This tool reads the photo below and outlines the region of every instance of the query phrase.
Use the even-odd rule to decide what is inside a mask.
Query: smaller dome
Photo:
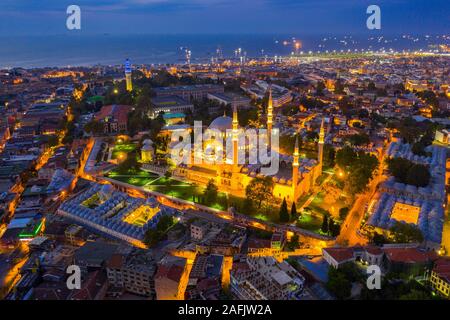
[[[232,118],[224,115],[225,116],[218,117],[212,121],[210,125],[209,124],[209,129],[215,129],[224,132],[228,129],[232,129]]]
[[[153,145],[153,141],[149,139],[145,139],[143,142],[143,145],[146,146],[148,145],[149,146]]]

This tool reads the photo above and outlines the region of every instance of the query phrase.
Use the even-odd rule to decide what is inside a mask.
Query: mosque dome
[[[145,139],[143,142],[143,145],[153,145],[153,141],[149,139]]]
[[[217,117],[217,118],[212,121],[209,127],[209,129],[215,129],[223,132],[227,130],[228,129],[232,130],[232,118],[224,115],[224,116]]]

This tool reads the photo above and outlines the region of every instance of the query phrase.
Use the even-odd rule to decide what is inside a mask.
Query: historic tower
[[[273,125],[273,108],[272,89],[270,85],[269,88],[269,94],[267,110],[267,122],[268,142],[269,147],[271,145],[272,123]]]
[[[233,151],[233,172],[237,172],[239,167],[238,162],[238,136],[239,132],[238,127],[238,117],[237,108],[235,104],[233,107],[232,133]]]
[[[322,120],[319,134],[318,151],[319,172],[319,176],[322,172],[323,162],[323,152],[325,135],[324,126],[324,118],[322,118]]]
[[[292,187],[294,192],[293,197],[293,201],[295,201],[297,197],[298,176],[299,172],[299,151],[298,136],[296,136],[294,153],[293,156],[293,162],[292,167],[293,165],[292,176]]]
[[[129,60],[130,59],[126,59],[125,64],[125,70],[126,86],[126,90],[129,92],[133,91],[132,90],[132,73],[131,64]]]

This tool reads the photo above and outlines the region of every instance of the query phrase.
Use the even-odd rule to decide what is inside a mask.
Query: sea
[[[393,35],[387,36],[379,35],[264,35],[260,34],[230,35],[174,35],[137,34],[127,35],[105,34],[94,35],[74,34],[67,34],[40,36],[0,36],[0,68],[22,67],[26,68],[107,65],[113,65],[122,64],[125,59],[129,58],[133,64],[171,64],[184,63],[186,59],[186,52],[190,52],[192,63],[201,63],[208,62],[217,57],[230,58],[241,56],[249,58],[259,58],[289,55],[293,53],[324,52],[328,51],[345,52],[376,50],[394,51],[411,50],[435,50],[439,44],[450,44],[450,35]]]

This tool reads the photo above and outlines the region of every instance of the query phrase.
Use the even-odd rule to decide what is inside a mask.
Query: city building
[[[215,181],[221,191],[228,192],[243,197],[247,186],[255,177],[264,177],[261,172],[262,164],[238,164],[238,153],[248,153],[248,149],[254,149],[253,145],[247,148],[239,142],[238,112],[236,106],[233,111],[233,119],[224,115],[213,120],[206,131],[213,139],[206,140],[200,154],[194,154],[196,148],[191,148],[193,157],[202,158],[202,165],[190,164],[179,164],[172,173],[178,178],[205,185],[211,180]],[[280,167],[278,171],[270,176],[274,182],[273,196],[280,199],[286,198],[289,202],[296,201],[300,196],[309,192],[317,179],[322,174],[323,152],[323,147],[325,139],[324,123],[322,119],[318,145],[318,159],[300,158],[297,140],[293,156],[279,154]],[[231,137],[233,144],[233,159],[228,159],[224,154],[226,149],[216,144],[216,139],[226,140]],[[268,130],[272,129],[272,118],[268,116],[267,123]],[[269,95],[268,106],[272,105],[271,93]],[[214,136],[220,132],[220,137]]]
[[[228,93],[208,93],[206,97],[210,100],[216,101],[224,105],[229,105],[233,108],[235,107],[239,109],[246,109],[252,106],[250,105],[251,99],[248,98],[244,96],[234,93],[230,93],[226,92]],[[209,113],[214,114],[214,111]]]
[[[419,164],[423,164],[429,168],[431,178],[428,186],[424,187],[417,187],[413,185],[407,185],[396,181],[394,177],[390,177],[380,185],[381,195],[373,208],[368,220],[367,225],[382,233],[388,233],[390,228],[398,222],[409,223],[417,226],[422,232],[426,246],[429,248],[439,249],[441,244],[444,221],[444,205],[446,201],[446,190],[445,186],[447,152],[445,148],[433,145],[426,147],[425,151],[429,152],[430,156],[420,156],[413,153],[409,144],[403,144],[399,142],[392,142],[387,151],[387,156],[395,158],[403,158]]]
[[[143,141],[143,145],[141,151],[141,161],[144,163],[149,163],[153,161],[154,155],[155,149],[154,151],[153,142],[149,139],[147,139]]]
[[[115,191],[112,185],[107,185],[93,184],[92,187],[67,201],[62,204],[57,211],[58,214],[67,218],[104,236],[116,238],[130,243],[139,247],[145,247],[142,241],[147,230],[155,228],[158,221],[164,215],[174,215],[175,209],[160,205],[154,198],[143,199],[131,197],[122,192]]]
[[[189,275],[186,269],[186,259],[173,257],[170,256],[158,264],[158,268],[157,272],[155,276],[155,286],[156,296],[157,300],[180,300],[184,298],[185,290],[187,283]]]
[[[230,291],[236,299],[245,300],[298,300],[304,288],[305,279],[302,275],[285,261],[279,263],[272,257],[251,258],[247,257],[244,261],[234,262],[230,275]]]
[[[445,298],[450,299],[450,260],[444,258],[436,261],[432,270],[431,269],[430,281],[432,288],[437,292]]]
[[[132,71],[131,64],[129,59],[126,59],[125,64],[125,71],[126,85],[126,89],[129,93],[130,92],[133,90],[132,81]]]
[[[127,131],[128,114],[131,110],[131,106],[123,105],[110,105],[106,106],[103,106],[99,112],[95,114],[95,120],[96,120],[103,124],[104,128],[104,132],[105,134],[125,132]]]
[[[190,234],[192,239],[198,240],[202,240],[207,232],[209,228],[209,223],[203,220],[196,220],[190,224]]]
[[[150,255],[144,252],[136,251],[129,254],[115,254],[106,262],[106,268],[109,285],[116,288],[120,288],[131,293],[148,297],[155,297],[156,292],[155,291],[154,277],[156,273],[156,262]]]
[[[207,97],[208,94],[213,93],[224,93],[224,85],[206,84],[198,84],[200,85],[178,86],[164,87],[154,88],[157,97],[178,96],[185,100],[191,102],[194,100],[201,100]]]
[[[176,95],[165,95],[161,96],[158,96],[151,99],[151,106],[150,117],[154,118],[158,116],[162,112],[166,114],[187,113],[194,111],[194,106],[184,98]]]

